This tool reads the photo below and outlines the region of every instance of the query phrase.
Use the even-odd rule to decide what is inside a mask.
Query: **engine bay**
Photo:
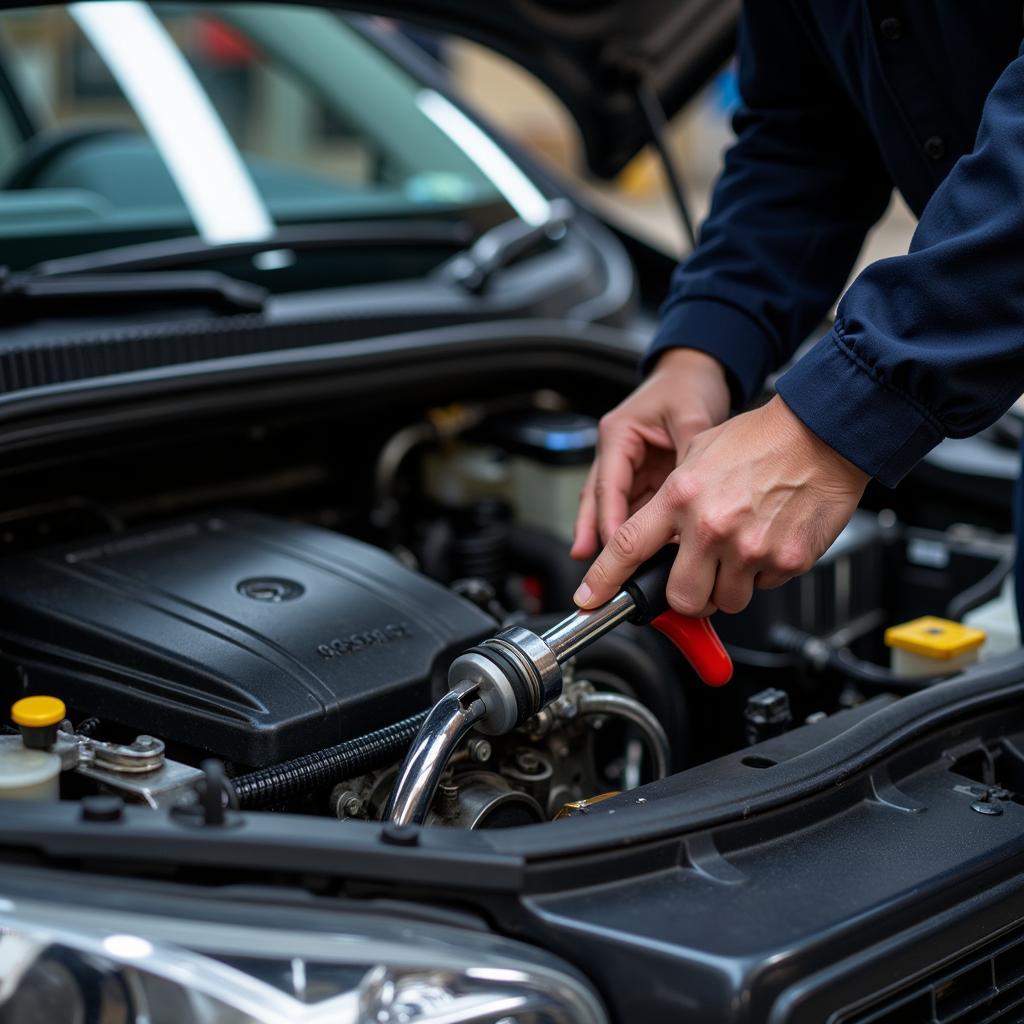
[[[511,625],[540,632],[566,613],[582,569],[567,556],[576,500],[595,448],[598,424],[556,395],[542,393],[501,401],[430,408],[365,443],[335,467],[294,459],[302,445],[277,449],[281,464],[231,480],[151,494],[120,481],[121,492],[62,499],[8,512],[0,523],[0,684],[7,707],[24,698],[50,699],[37,721],[14,717],[0,738],[0,795],[74,799],[100,792],[189,815],[229,806],[363,820],[382,818],[403,758],[431,706],[446,690],[446,672],[455,657]],[[931,681],[897,674],[885,665],[884,626],[929,611],[966,612],[997,594],[1009,564],[1006,539],[983,529],[910,529],[884,510],[862,512],[808,577],[757,596],[747,612],[715,620],[736,665],[736,678],[722,691],[708,690],[672,645],[651,629],[622,624],[565,664],[561,697],[503,736],[472,730],[447,762],[426,821],[458,828],[494,828],[570,819],[638,787],[864,703],[880,693],[910,693]],[[326,500],[345,475],[361,477],[359,502]]]

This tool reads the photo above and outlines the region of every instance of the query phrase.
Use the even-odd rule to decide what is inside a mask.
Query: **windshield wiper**
[[[540,222],[531,224],[518,217],[498,225],[481,235],[469,248],[453,257],[440,270],[441,276],[458,284],[476,294],[482,293],[495,273],[535,248],[543,242],[556,240],[563,235],[575,214],[572,204],[563,198],[550,201],[548,215]]]
[[[335,222],[281,226],[267,239],[215,244],[207,243],[195,235],[97,251],[43,262],[32,268],[40,276],[52,276],[103,271],[157,271],[220,261],[226,258],[259,257],[265,254],[269,257],[287,259],[291,253],[321,249],[335,249],[430,246],[458,249],[468,244],[474,233],[467,222],[440,220],[392,220],[384,221]]]
[[[47,277],[34,273],[11,273],[6,267],[0,267],[0,320],[4,322],[60,316],[108,314],[158,307],[190,308],[198,305],[223,313],[260,312],[264,307],[268,294],[265,288],[212,271],[177,271],[154,273],[88,274]]]

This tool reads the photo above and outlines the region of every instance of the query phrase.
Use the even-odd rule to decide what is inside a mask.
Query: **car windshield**
[[[0,20],[0,262],[15,270],[79,254],[191,236],[213,245],[259,241],[298,225],[457,222],[478,231],[518,214],[528,220],[542,216],[543,198],[501,150],[436,88],[409,70],[416,60],[402,57],[400,29],[384,21],[346,20],[328,9],[270,4],[146,4],[122,0],[4,11]]]

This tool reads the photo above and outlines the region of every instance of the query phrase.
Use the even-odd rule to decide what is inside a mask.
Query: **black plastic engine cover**
[[[58,548],[0,561],[0,649],[5,660],[25,668],[29,692],[58,695],[77,710],[253,767],[269,764],[339,742],[426,708],[452,656],[494,630],[493,622],[472,605],[372,546],[314,527],[234,511],[164,525],[84,546]]]

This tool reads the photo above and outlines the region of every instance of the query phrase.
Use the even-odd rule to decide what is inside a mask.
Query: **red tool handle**
[[[722,686],[731,679],[733,671],[731,659],[709,620],[688,618],[668,608],[665,590],[678,549],[677,545],[668,545],[641,566],[624,586],[633,598],[637,610],[630,620],[639,625],[650,623],[666,636],[681,652],[704,682],[710,686]]]
[[[733,665],[729,655],[708,618],[688,618],[671,609],[662,613],[652,620],[651,625],[669,639],[684,656],[704,683],[713,687],[720,687],[729,682],[733,673]]]

